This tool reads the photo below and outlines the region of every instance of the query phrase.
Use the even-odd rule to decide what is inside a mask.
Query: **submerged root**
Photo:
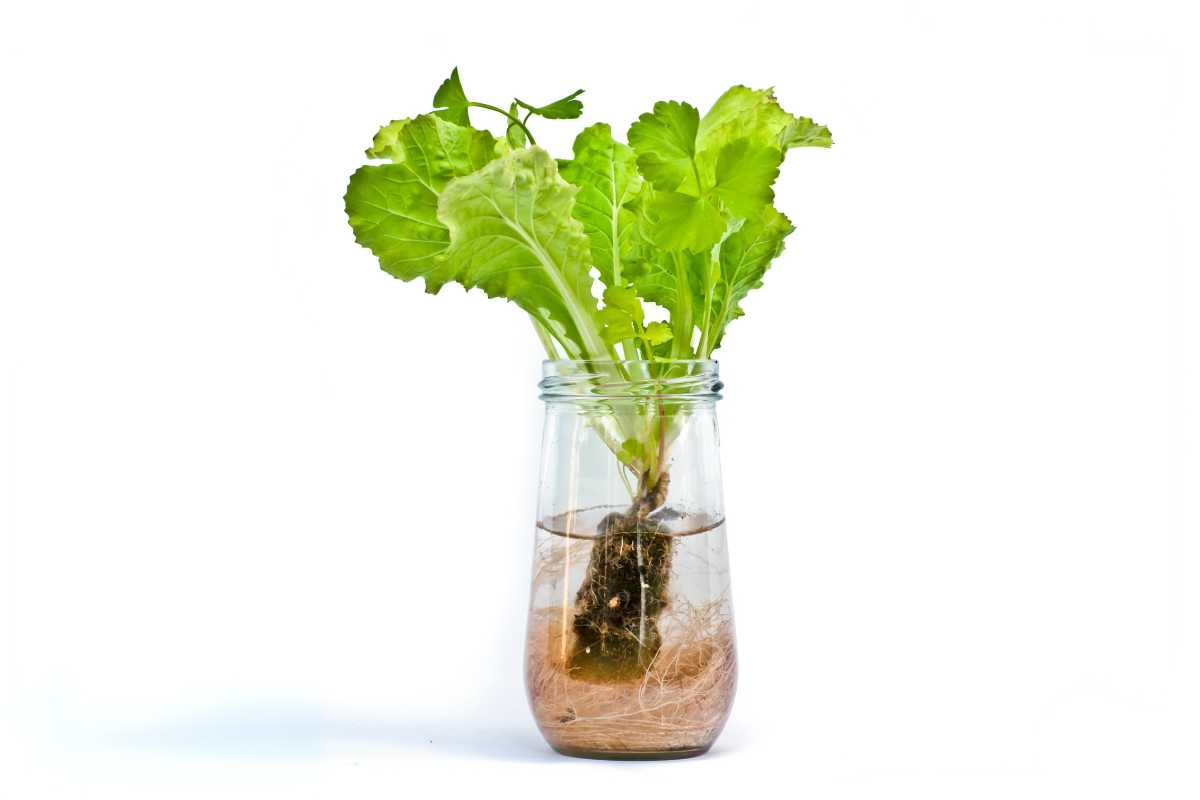
[[[531,621],[527,651],[527,686],[537,722],[547,740],[560,749],[591,751],[657,752],[707,747],[721,731],[731,706],[736,684],[736,660],[733,628],[728,602],[724,599],[702,606],[673,607],[659,619],[664,638],[638,680],[607,683],[578,679],[570,664],[578,636],[573,627],[562,623],[572,609],[553,608],[541,610]]]
[[[671,567],[673,540],[662,524],[648,516],[665,503],[670,481],[669,474],[664,471],[654,479],[648,471],[641,478],[638,495],[627,513],[610,513],[599,524],[587,571],[576,595],[573,627],[576,635],[568,665],[573,677],[602,682],[632,680],[643,674],[658,652],[661,642],[657,619],[667,606],[667,588]]]
[[[575,637],[567,666],[575,678],[604,682],[632,680],[641,676],[658,653],[661,642],[658,619],[667,604],[667,586],[670,573],[673,542],[657,522],[630,514],[612,513],[602,520],[591,550],[587,571],[576,596],[573,626]]]

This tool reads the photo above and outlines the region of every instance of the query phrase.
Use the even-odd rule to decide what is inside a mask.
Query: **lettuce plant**
[[[366,155],[385,163],[363,166],[351,176],[345,207],[358,242],[377,255],[383,270],[404,281],[423,279],[427,293],[435,294],[450,281],[514,302],[529,314],[549,358],[643,361],[709,358],[721,343],[728,323],[742,315],[741,300],[757,287],[794,227],[775,207],[772,186],[790,148],[831,146],[829,128],[783,111],[771,91],[733,86],[703,115],[688,102],[660,101],[632,125],[623,144],[604,122],[587,127],[575,139],[572,158],[557,161],[535,144],[529,119],[574,119],[582,115],[581,90],[540,107],[515,98],[507,108],[468,99],[456,69],[434,94],[434,112],[391,122],[380,129]],[[503,138],[471,126],[470,109],[493,111],[507,124]],[[669,321],[648,321],[643,306],[648,302],[665,309]],[[596,278],[603,285],[602,304],[592,295]]]
[[[432,112],[390,122],[379,130],[366,154],[377,162],[362,167],[352,175],[344,201],[357,242],[373,251],[385,272],[406,281],[421,279],[431,295],[451,281],[515,303],[528,314],[549,358],[578,360],[582,369],[618,375],[647,388],[635,421],[616,414],[593,414],[590,420],[619,463],[633,502],[623,524],[632,531],[667,501],[669,447],[686,420],[687,404],[672,402],[666,382],[691,359],[708,359],[721,344],[730,323],[742,315],[741,301],[757,287],[794,226],[774,205],[773,185],[790,149],[831,146],[829,129],[783,110],[771,91],[732,86],[703,114],[687,102],[661,101],[635,121],[622,143],[603,122],[579,132],[570,158],[557,160],[536,144],[530,120],[576,119],[582,114],[581,90],[541,106],[515,98],[506,106],[470,100],[456,70],[435,92]],[[473,126],[471,112],[493,114],[505,127],[501,136]]]

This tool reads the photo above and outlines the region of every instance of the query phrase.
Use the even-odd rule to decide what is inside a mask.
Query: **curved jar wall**
[[[730,714],[736,683],[736,655],[715,410],[719,388],[714,361],[602,363],[548,362],[542,384],[546,413],[526,653],[526,683],[531,707],[542,734],[557,751],[571,755],[619,758],[687,757],[708,750]]]

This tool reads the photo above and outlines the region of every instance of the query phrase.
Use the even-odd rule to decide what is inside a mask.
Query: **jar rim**
[[[621,400],[668,399],[691,402],[705,402],[720,399],[723,385],[720,380],[718,361],[710,359],[668,359],[607,360],[597,359],[568,359],[546,360],[542,362],[541,398],[546,401],[565,400]]]
[[[545,359],[541,362],[544,366],[549,365],[609,365],[666,364],[679,365],[690,364],[710,366],[715,370],[720,363],[714,359],[655,358],[657,359]]]

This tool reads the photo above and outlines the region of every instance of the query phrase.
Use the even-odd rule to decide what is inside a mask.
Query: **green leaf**
[[[457,66],[448,78],[440,85],[435,94],[432,105],[436,109],[435,113],[440,117],[456,124],[464,126],[470,126],[468,110],[468,100],[461,84]]]
[[[419,179],[433,191],[438,192],[452,179],[475,171],[495,158],[497,141],[490,133],[448,122],[434,115],[421,115],[403,129],[401,140],[404,151],[404,162]]]
[[[740,138],[722,147],[716,162],[715,171],[714,192],[733,215],[744,218],[753,216],[774,200],[772,185],[778,175],[783,156],[781,151],[775,147],[758,145],[746,138]]]
[[[640,326],[644,320],[644,311],[635,291],[632,287],[623,287],[611,286],[605,289],[603,296],[606,307],[618,309],[624,313],[635,323]]]
[[[561,164],[562,177],[579,188],[572,213],[582,224],[590,240],[593,262],[606,286],[622,285],[633,277],[630,271],[636,240],[637,214],[625,205],[636,196],[644,184],[636,169],[636,155],[630,147],[614,140],[609,125],[601,123],[584,129],[574,141],[574,158]]]
[[[643,270],[635,281],[634,286],[639,296],[662,307],[670,313],[670,328],[673,338],[670,352],[665,354],[655,350],[656,355],[669,355],[676,358],[691,357],[691,341],[695,325],[694,310],[703,308],[703,297],[693,276],[699,274],[708,253],[668,252],[648,247]]]
[[[617,343],[634,337],[636,333],[633,321],[627,311],[609,305],[598,312],[598,318],[602,326],[602,336],[606,343],[613,345]]]
[[[717,243],[727,224],[719,218],[722,208],[737,219],[752,216],[773,201],[772,184],[777,177],[782,156],[779,134],[792,118],[762,93],[729,91],[702,121],[696,109],[687,104],[659,102],[651,114],[644,114],[629,130],[630,143],[637,155],[637,166],[657,190],[646,206],[647,236],[657,247],[699,252]]]
[[[357,241],[377,256],[384,271],[405,281],[428,275],[434,267],[434,259],[449,246],[449,231],[436,219],[437,195],[417,179],[405,164],[388,164],[362,167],[352,175],[345,198],[345,207]],[[436,292],[438,286],[426,282],[427,291]]]
[[[637,164],[641,173],[658,191],[680,190],[692,194],[699,194],[694,160],[699,119],[698,109],[688,104],[672,101],[660,101],[655,104],[651,113],[642,114],[628,132],[629,144],[637,154]]]
[[[780,135],[780,141],[785,149],[795,147],[831,147],[833,143],[830,130],[826,126],[816,124],[811,118],[803,117],[796,117],[783,131]]]
[[[754,145],[781,150],[780,161],[784,151],[791,147],[804,146],[830,146],[831,140],[828,129],[817,125],[809,118],[795,116],[785,111],[778,103],[772,90],[753,90],[743,86],[733,86],[722,95],[699,122],[696,146],[698,167],[703,180],[713,180],[722,149],[736,140],[747,139]]]
[[[670,341],[673,336],[670,325],[664,322],[659,321],[655,321],[646,326],[643,337],[652,347],[656,347]]]
[[[395,140],[387,144],[388,150],[398,163],[364,166],[351,177],[345,198],[345,207],[357,241],[376,255],[385,271],[405,281],[425,276],[426,291],[436,293],[443,283],[433,275],[439,257],[449,246],[449,231],[436,215],[439,195],[452,178],[476,172],[495,157],[496,141],[490,133],[461,127],[436,116],[422,115],[395,129]]]
[[[646,204],[642,223],[645,236],[653,245],[664,250],[677,251],[685,250],[693,253],[706,251],[719,241],[727,225],[719,209],[708,200],[679,192],[655,192]]]
[[[768,205],[756,218],[748,220],[722,243],[719,257],[720,277],[712,296],[709,314],[712,321],[706,339],[708,346],[702,356],[706,357],[721,344],[727,324],[744,313],[739,304],[751,290],[761,287],[764,274],[773,259],[782,252],[785,239],[794,229],[788,218]]]
[[[675,254],[648,248],[641,273],[634,283],[635,290],[640,297],[654,303],[672,313],[679,307],[679,286],[676,273]]]
[[[399,142],[399,138],[402,130],[412,120],[407,118],[399,120],[394,120],[380,128],[373,139],[372,146],[365,151],[368,158],[387,159],[397,163],[403,161],[403,149]]]
[[[715,152],[724,144],[738,138],[749,138],[762,145],[785,147],[783,140],[786,131],[801,120],[785,111],[779,104],[772,90],[753,90],[743,86],[734,86],[725,92],[714,104],[700,122],[697,136],[699,149]]]
[[[634,282],[640,295],[670,310],[673,335],[671,354],[678,357],[689,352],[695,322],[701,327],[700,348],[706,356],[719,342],[727,322],[742,313],[738,302],[758,281],[791,227],[772,207],[775,181],[786,149],[793,146],[818,146],[829,143],[828,129],[782,110],[771,91],[736,86],[727,91],[702,118],[688,104],[660,102],[630,128],[629,141],[637,156],[637,165],[651,186],[625,205],[638,214],[640,233],[648,244],[636,256],[644,271]]]
[[[571,211],[577,189],[560,178],[554,161],[543,149],[535,147],[504,154],[477,172],[454,180],[442,191],[437,215],[450,231],[451,245],[439,262],[436,281],[454,280],[468,288],[479,287],[490,297],[505,297],[524,309],[554,334],[572,358],[606,358],[610,352],[600,334],[600,322],[595,299],[591,295],[589,240]]]
[[[523,108],[535,115],[550,119],[575,119],[582,115],[583,103],[576,98],[585,91],[580,89],[565,97],[543,106],[535,107],[518,99],[514,101]]]

